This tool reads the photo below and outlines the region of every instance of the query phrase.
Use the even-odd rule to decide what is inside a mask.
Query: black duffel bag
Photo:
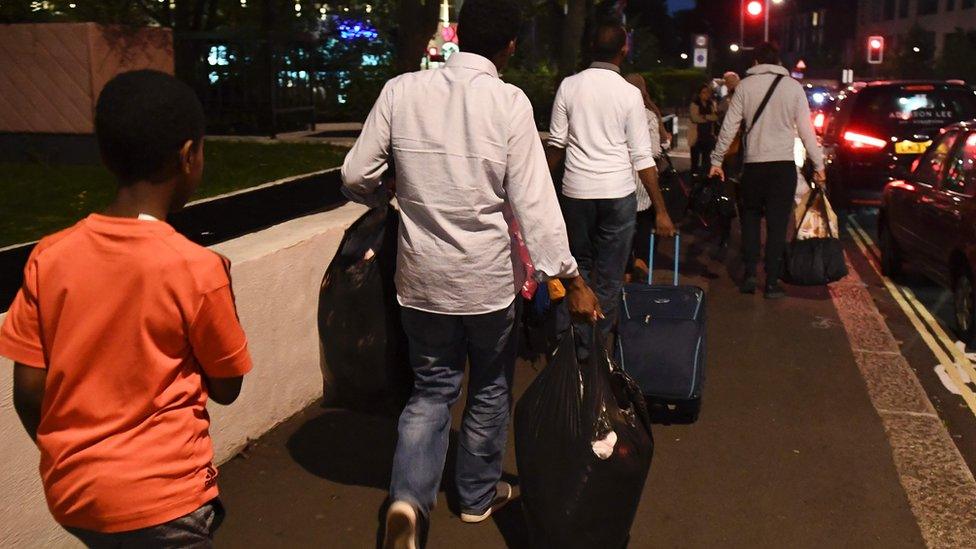
[[[662,163],[659,173],[659,187],[663,197],[668,214],[676,225],[684,219],[689,207],[690,197],[690,192],[681,176],[674,167],[669,155],[666,151],[662,153]]]
[[[704,222],[708,223],[717,219],[733,219],[737,216],[736,205],[726,186],[724,181],[716,177],[701,178],[695,185],[692,191],[690,201],[690,207]]]
[[[830,219],[830,212],[828,200],[820,187],[814,187],[809,194],[804,212],[796,226],[801,226],[808,215],[821,215],[827,228],[828,237],[802,239],[794,238],[787,249],[786,272],[790,283],[803,286],[815,286],[824,285],[840,280],[848,274],[848,270],[841,241],[834,232]],[[816,203],[819,207],[811,208]]]
[[[532,547],[569,549],[620,548],[625,546],[640,500],[651,462],[653,447],[649,417],[640,387],[610,360],[599,336],[593,335],[588,359],[582,363],[577,359],[575,330],[569,330],[563,337],[549,364],[528,388],[516,406],[514,421],[516,456],[520,480],[520,489]]]

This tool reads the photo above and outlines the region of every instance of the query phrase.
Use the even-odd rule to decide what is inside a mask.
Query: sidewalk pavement
[[[925,547],[896,470],[882,423],[870,401],[842,323],[826,288],[792,289],[789,299],[774,301],[739,294],[733,280],[740,266],[732,253],[722,262],[714,257],[715,247],[694,236],[685,239],[683,268],[686,282],[701,285],[708,291],[708,367],[702,418],[692,426],[655,426],[655,456],[632,533],[631,548],[722,548]],[[253,443],[244,454],[221,467],[220,486],[229,515],[217,537],[218,547],[371,547],[376,541],[380,507],[385,497],[395,439],[395,420],[312,406]],[[438,506],[433,512],[429,548],[460,547],[467,549],[526,546],[527,537],[518,500],[483,525],[464,525],[448,502],[451,495],[449,470]],[[517,399],[542,366],[523,363],[518,366],[515,390]],[[506,476],[518,482],[511,441],[506,462]]]

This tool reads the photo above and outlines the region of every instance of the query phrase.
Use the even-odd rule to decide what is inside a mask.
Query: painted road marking
[[[899,345],[857,270],[849,266],[849,275],[843,280],[828,286],[833,304],[846,332],[854,353],[855,362],[863,377],[868,395],[883,424],[888,439],[898,476],[928,548],[972,547],[976,534],[976,480],[931,402],[916,374],[900,351]],[[855,235],[855,240],[869,261],[866,246],[860,235]],[[914,321],[924,329],[921,319],[913,315]],[[849,254],[845,253],[845,260],[850,265]]]
[[[976,383],[976,368],[973,363],[973,357],[965,352],[965,344],[950,336],[944,329],[941,323],[933,317],[928,308],[918,300],[911,288],[891,282],[899,289],[928,327],[937,340],[952,358],[941,363],[937,368],[948,370],[946,365],[950,364],[954,366],[953,370],[961,373],[960,377],[953,379],[954,384]],[[873,256],[873,260],[868,257],[868,262],[877,273],[884,278],[880,271],[880,253],[870,236],[858,223],[856,219],[850,218],[851,222]],[[976,408],[972,411],[976,414]]]
[[[880,257],[871,238],[851,215],[848,219],[854,240],[871,267],[880,277],[888,291],[893,297],[928,347],[939,362],[936,373],[942,379],[943,372],[976,417],[976,393],[966,384],[976,379],[976,374],[972,374],[973,364],[964,352],[960,352],[954,342],[910,289],[894,283],[887,277],[882,274],[879,265]],[[961,374],[968,373],[968,380]],[[954,392],[948,385],[947,390]]]

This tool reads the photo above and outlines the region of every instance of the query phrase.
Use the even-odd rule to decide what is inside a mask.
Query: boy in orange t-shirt
[[[187,240],[164,221],[168,213],[182,208],[202,179],[204,114],[192,89],[170,76],[153,70],[122,73],[107,84],[98,99],[94,124],[103,160],[119,181],[116,197],[103,214],[93,214],[72,227],[40,240],[29,258],[21,288],[0,331],[0,354],[14,360],[14,406],[25,428],[41,451],[40,471],[48,504],[54,519],[90,547],[208,547],[224,514],[218,496],[206,405],[208,398],[225,405],[234,402],[252,362],[236,312],[226,259]]]

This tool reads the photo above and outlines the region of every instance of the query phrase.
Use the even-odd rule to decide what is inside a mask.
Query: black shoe
[[[742,284],[740,288],[741,293],[746,294],[755,294],[757,287],[757,280],[755,276],[747,276]]]
[[[784,289],[777,283],[769,284],[765,287],[764,297],[767,299],[778,299],[782,298],[786,296]]]

